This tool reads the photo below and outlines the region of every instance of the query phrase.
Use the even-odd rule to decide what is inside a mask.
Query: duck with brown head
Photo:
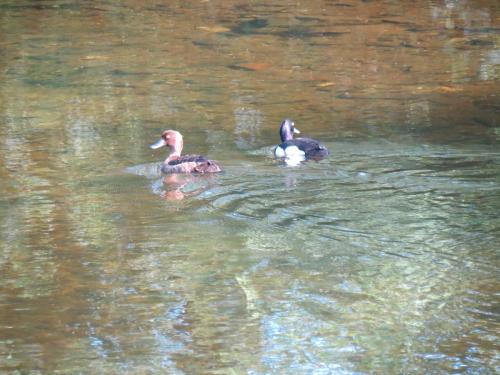
[[[295,126],[294,122],[288,118],[282,121],[280,128],[280,133],[281,143],[274,148],[275,157],[284,159],[287,164],[292,165],[298,165],[301,161],[310,159],[319,161],[329,154],[329,150],[318,141],[310,138],[298,138],[294,139],[294,134],[299,134],[300,132]]]
[[[170,147],[170,154],[165,160],[161,168],[161,171],[166,174],[177,173],[213,173],[220,172],[221,170],[217,163],[201,155],[181,155],[183,147],[183,137],[178,131],[172,130],[165,130],[162,134],[160,139],[149,147],[152,149],[157,149],[166,146]]]

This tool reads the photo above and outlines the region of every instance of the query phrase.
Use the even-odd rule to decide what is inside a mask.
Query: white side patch
[[[285,156],[288,158],[294,158],[303,157],[305,156],[305,152],[301,150],[296,146],[287,146],[285,150]]]
[[[278,145],[273,152],[277,158],[284,158],[285,163],[289,166],[295,166],[300,165],[301,162],[305,160],[305,152],[301,150],[296,146],[289,146],[284,149]]]
[[[305,160],[305,152],[301,150],[296,146],[290,146],[285,149],[286,158],[285,156],[285,163],[289,166],[297,166],[301,164],[301,162]]]
[[[279,146],[276,147],[274,152],[276,157],[281,158],[285,157],[286,155],[285,156],[285,151]]]

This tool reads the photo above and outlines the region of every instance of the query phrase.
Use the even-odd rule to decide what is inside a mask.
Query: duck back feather
[[[221,168],[215,162],[210,160],[204,156],[200,155],[184,155],[169,161],[168,163],[164,163],[161,168],[162,172],[167,174],[174,173],[213,173],[220,172]]]
[[[199,155],[186,155],[173,159],[168,162],[168,165],[172,165],[172,166],[184,163],[192,162],[197,163],[202,163],[208,161],[208,160],[205,156]]]

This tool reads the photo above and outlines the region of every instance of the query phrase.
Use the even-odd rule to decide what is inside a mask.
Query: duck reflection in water
[[[174,173],[163,176],[160,182],[162,186],[152,190],[156,190],[160,197],[169,201],[180,201],[186,198],[196,196],[206,191],[212,184],[214,179],[213,175],[208,174],[206,175],[201,175],[179,174]]]

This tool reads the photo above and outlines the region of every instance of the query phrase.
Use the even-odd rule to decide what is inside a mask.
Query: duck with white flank
[[[329,150],[318,141],[310,138],[293,138],[293,134],[299,134],[300,132],[295,126],[294,122],[289,119],[285,119],[281,124],[280,129],[280,136],[282,143],[278,145],[274,148],[274,153],[275,157],[284,159],[287,165],[298,165],[302,161],[311,159],[316,161],[320,160],[329,154]]]
[[[221,170],[217,163],[201,155],[188,155],[180,156],[183,148],[183,137],[178,131],[172,130],[167,130],[162,133],[160,140],[150,146],[151,149],[157,149],[167,145],[170,149],[170,154],[164,162],[161,168],[161,171],[166,174],[179,173],[213,173],[220,172]]]

